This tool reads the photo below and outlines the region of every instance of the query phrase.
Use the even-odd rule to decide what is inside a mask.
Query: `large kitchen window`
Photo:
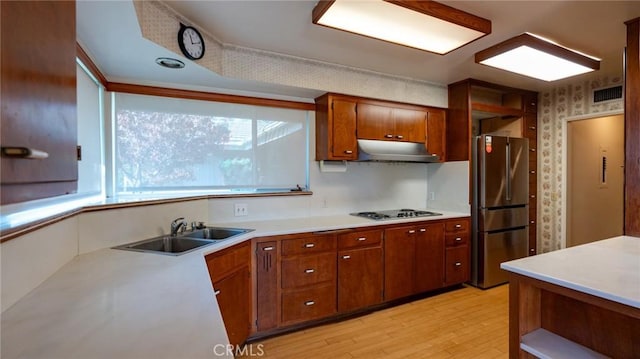
[[[308,186],[308,111],[227,103],[116,93],[114,97],[113,126],[113,193],[119,197],[149,195],[164,195],[197,193],[233,193],[288,190]]]

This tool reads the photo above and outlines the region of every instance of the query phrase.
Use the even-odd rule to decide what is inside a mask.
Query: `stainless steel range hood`
[[[398,162],[421,162],[426,163],[439,161],[439,156],[428,153],[424,144],[420,143],[404,142],[358,139],[358,161],[375,161]]]

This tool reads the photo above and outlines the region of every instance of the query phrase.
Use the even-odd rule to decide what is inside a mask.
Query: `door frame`
[[[606,111],[566,117],[562,122],[562,137],[561,182],[561,207],[562,211],[561,220],[561,229],[560,248],[562,249],[566,248],[567,234],[568,229],[567,225],[568,221],[567,205],[568,191],[567,193],[568,165],[568,123],[573,121],[593,119],[604,117],[622,115],[624,116],[624,109],[620,109],[618,110]]]

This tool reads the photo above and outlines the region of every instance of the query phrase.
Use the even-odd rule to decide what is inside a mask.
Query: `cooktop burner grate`
[[[367,218],[374,220],[383,220],[405,218],[412,218],[434,216],[443,215],[440,213],[423,210],[419,210],[409,209],[404,208],[402,209],[389,210],[377,211],[367,211],[363,212],[351,213],[351,215]]]

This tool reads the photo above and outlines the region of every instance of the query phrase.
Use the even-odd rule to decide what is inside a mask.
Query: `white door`
[[[567,247],[578,245],[616,236],[623,234],[624,182],[624,115],[611,116],[567,122]]]

